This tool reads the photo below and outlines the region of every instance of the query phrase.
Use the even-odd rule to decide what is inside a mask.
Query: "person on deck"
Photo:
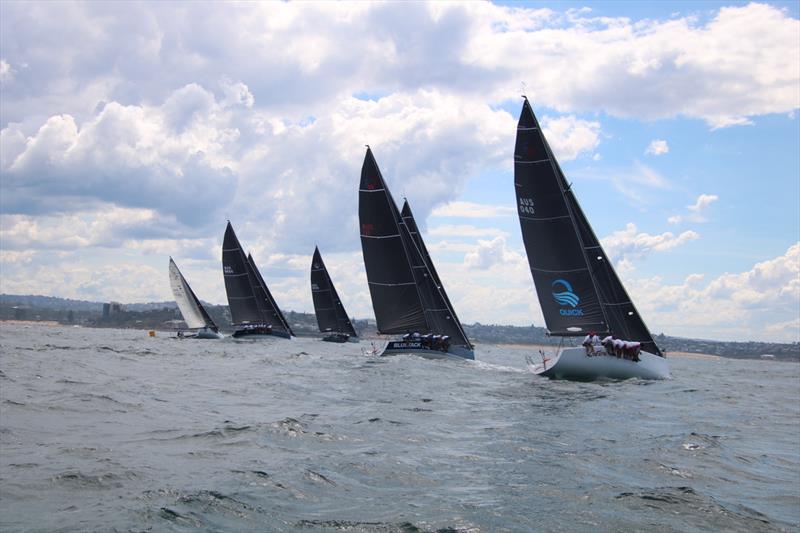
[[[618,339],[614,338],[612,342],[613,342],[613,346],[614,354],[619,358],[621,358],[623,354],[625,346],[625,343],[620,339]]]
[[[613,355],[614,351],[613,350],[613,340],[614,340],[612,335],[609,335],[602,339],[601,343],[605,350],[608,356],[609,355]]]
[[[584,346],[586,351],[586,355],[590,357],[594,355],[595,351],[592,339],[597,336],[593,332],[589,332],[584,339],[581,346]]]

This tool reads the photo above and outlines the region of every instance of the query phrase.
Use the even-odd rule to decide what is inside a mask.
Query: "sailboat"
[[[311,265],[310,276],[312,295],[319,331],[328,334],[323,337],[323,341],[343,343],[348,342],[358,342],[358,336],[343,306],[320,254],[318,247],[315,247]]]
[[[290,339],[293,332],[277,306],[252,259],[252,256],[246,256],[230,222],[228,222],[225,233],[222,248],[222,262],[224,279],[232,322],[238,329],[233,333],[234,338],[271,335]]]
[[[178,307],[188,328],[197,330],[195,335],[185,335],[179,331],[179,337],[184,338],[215,339],[220,339],[224,336],[219,332],[218,328],[185,279],[172,258],[170,256],[169,267],[170,284]]]
[[[402,339],[389,341],[383,349],[376,351],[381,355],[412,353],[431,358],[451,357],[474,360],[473,349],[436,273],[407,202],[401,215],[382,176],[371,150],[368,146],[361,172],[359,195],[359,214],[362,249],[372,302],[375,313],[378,331],[383,334],[403,334]]]
[[[665,379],[670,377],[668,364],[626,291],[587,220],[542,131],[528,100],[525,96],[518,124],[514,160],[517,205],[523,239],[534,283],[549,335],[562,338],[557,353],[550,357],[542,350],[539,358],[528,357],[528,367],[536,374],[552,378],[587,380],[601,378],[622,379],[636,377],[647,379]],[[593,333],[603,337],[613,336],[631,343],[632,348],[620,350],[562,346],[565,338],[588,335]]]

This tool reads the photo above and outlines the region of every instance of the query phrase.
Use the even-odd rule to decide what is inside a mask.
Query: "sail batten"
[[[335,332],[345,334],[351,337],[358,336],[345,310],[322,258],[318,248],[315,248],[311,266],[310,277],[312,289],[312,297],[319,329],[322,332]]]
[[[519,120],[514,157],[517,206],[521,229],[531,272],[547,327],[552,335],[561,336],[584,335],[591,331],[610,333],[622,338],[642,342],[642,348],[651,353],[662,355],[624,288],[587,220],[542,131],[527,99],[525,99]]]

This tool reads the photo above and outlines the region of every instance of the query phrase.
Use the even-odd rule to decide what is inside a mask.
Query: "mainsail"
[[[283,331],[292,336],[294,336],[293,332],[273,297],[256,266],[251,254],[248,254],[247,259],[249,269],[252,274],[252,278],[254,282],[252,289],[260,305],[263,316],[263,322],[272,326],[273,330]]]
[[[372,152],[368,147],[362,167],[359,195],[359,215],[361,240],[366,272],[378,331],[385,334],[415,332],[428,332],[428,327],[413,273],[404,247],[399,224],[400,218],[395,202],[386,186]]]
[[[263,323],[265,319],[262,311],[263,305],[255,295],[253,288],[258,282],[251,268],[230,222],[228,222],[225,233],[222,248],[222,254],[223,274],[230,311],[233,324],[258,324]]]
[[[352,337],[358,337],[336,291],[318,248],[315,249],[312,261],[310,274],[313,302],[320,332],[334,332],[343,333]]]
[[[662,355],[624,288],[581,209],[554,156],[526,97],[518,123],[515,151],[515,183],[518,211],[523,238],[540,305],[549,331],[556,336],[583,335],[590,331],[609,333],[627,340],[640,342],[643,349],[651,353]]]
[[[460,322],[457,317],[436,271],[429,253],[420,234],[408,202],[406,199],[401,212],[401,234],[407,235],[406,244],[409,258],[417,284],[425,315],[430,331],[440,334],[450,336],[452,344],[472,347]]]
[[[216,325],[206,311],[171,257],[170,256],[169,270],[170,284],[178,307],[189,329],[195,329],[207,327],[215,331],[219,330]]]

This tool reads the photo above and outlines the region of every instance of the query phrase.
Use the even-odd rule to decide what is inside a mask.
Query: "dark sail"
[[[252,273],[245,255],[230,222],[228,222],[225,233],[222,248],[222,256],[223,274],[229,306],[233,324],[258,324],[264,321],[260,303],[253,292],[253,287],[257,282]]]
[[[334,332],[343,333],[353,337],[358,337],[341,302],[317,247],[315,249],[311,266],[310,276],[313,302],[320,332]]]
[[[641,342],[644,350],[656,354],[661,354],[618,278],[584,215],[545,138],[527,99],[525,99],[518,125],[515,153],[515,182],[518,212],[527,255],[538,296],[548,329],[554,335],[583,335],[590,331],[613,334],[618,337]]]
[[[450,335],[452,344],[472,347],[458,319],[441,282],[419,231],[408,202],[405,200],[401,214],[402,219],[401,228],[401,233],[407,236],[406,242],[409,257],[415,276],[429,329],[436,334]]]
[[[262,322],[271,325],[273,330],[286,332],[290,335],[295,336],[284,316],[277,305],[253,260],[252,255],[248,254],[247,259],[249,268],[253,275],[254,282],[253,291],[256,295],[261,305],[263,316]]]
[[[416,284],[400,233],[400,218],[397,207],[386,186],[371,150],[368,147],[362,167],[359,195],[359,216],[361,240],[366,272],[378,330],[383,333],[429,332]]]
[[[664,356],[661,352],[622,284],[606,255],[571,190],[568,195],[570,205],[575,215],[576,225],[584,243],[588,262],[591,267],[596,286],[599,292],[603,308],[611,333],[620,338],[641,343],[642,349],[655,355]]]

